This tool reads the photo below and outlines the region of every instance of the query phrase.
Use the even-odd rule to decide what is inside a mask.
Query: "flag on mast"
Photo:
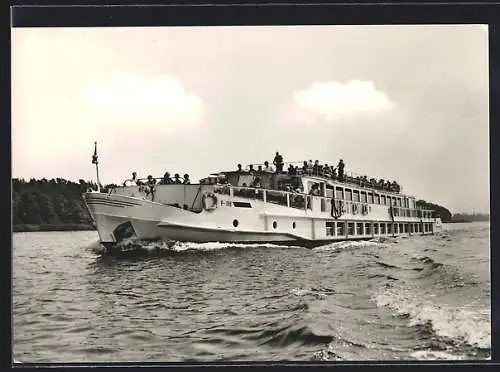
[[[96,164],[97,166],[98,162],[97,147],[97,142],[95,142],[95,148],[94,153],[92,157],[92,164]]]

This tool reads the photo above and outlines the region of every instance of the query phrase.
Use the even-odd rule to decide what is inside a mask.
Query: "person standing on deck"
[[[168,172],[167,171],[164,175],[162,180],[161,183],[165,185],[166,184],[172,184],[172,181],[170,177],[170,173]]]
[[[156,179],[153,178],[152,175],[148,175],[146,184],[147,186],[154,187],[155,184],[156,186]]]
[[[338,172],[338,179],[341,181],[345,180],[344,179],[344,170],[345,164],[341,158],[337,166]]]
[[[313,167],[313,175],[318,176],[319,174],[319,160],[315,160]]]
[[[276,167],[276,173],[280,174],[283,170],[283,165],[284,165],[283,161],[283,157],[278,153],[280,152],[276,152],[276,155],[274,159],[273,163]]]
[[[137,174],[138,173],[134,172],[132,174],[132,179],[129,179],[124,182],[124,186],[136,186],[137,184]]]
[[[268,161],[265,161],[264,164],[264,172],[271,173],[275,172],[274,171],[273,168],[269,165]]]
[[[304,161],[303,163],[302,170],[302,174],[306,174],[308,169],[308,165],[307,161]]]
[[[174,179],[173,183],[176,184],[182,184],[182,182],[180,178],[180,176],[177,172],[174,177]]]

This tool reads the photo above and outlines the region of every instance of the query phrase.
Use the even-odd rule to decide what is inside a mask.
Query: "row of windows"
[[[397,207],[393,207],[393,212],[395,217],[403,217],[426,218],[432,218],[432,211],[427,211]],[[354,214],[366,214],[370,212],[371,208],[367,204],[363,204],[354,202],[344,202],[343,206],[345,213]],[[321,204],[321,212],[329,211],[332,205],[326,203],[325,199],[322,199]],[[340,201],[336,199],[336,208],[338,209],[342,207]]]
[[[393,196],[364,191],[354,190],[346,188],[340,187],[335,187],[335,197],[338,199],[350,201],[366,203],[373,204],[390,205],[394,205],[399,207],[410,208],[415,208],[414,201],[415,200],[404,197],[398,196]],[[329,190],[331,194],[334,190]]]
[[[394,234],[411,233],[423,233],[432,232],[432,223],[390,223],[368,222],[370,223],[362,222],[347,222],[347,235],[352,236]],[[346,236],[346,222],[340,222],[330,221],[325,223],[327,236]],[[233,227],[239,227],[239,221],[235,218],[233,221]],[[272,225],[273,229],[277,229],[278,225],[276,221],[273,221]],[[296,229],[296,222],[292,222],[292,228]]]
[[[375,235],[408,233],[423,233],[432,232],[432,223],[380,223],[376,222],[372,223],[354,222],[347,222],[347,231],[346,230],[346,222],[339,222],[331,221],[326,223],[326,236],[345,236],[347,232],[347,235],[352,236]]]

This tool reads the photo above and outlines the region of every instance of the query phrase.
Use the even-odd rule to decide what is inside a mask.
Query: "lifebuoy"
[[[205,193],[204,195],[203,193],[202,202],[203,208],[207,211],[211,211],[216,209],[218,204],[218,200],[217,196],[213,193]],[[212,199],[212,205],[210,206],[207,205],[207,199],[210,198]]]

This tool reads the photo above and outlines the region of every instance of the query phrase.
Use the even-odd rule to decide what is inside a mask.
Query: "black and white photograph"
[[[188,363],[241,362],[463,361],[491,359],[490,188],[488,26],[483,24],[419,25],[124,27],[15,27],[11,28],[12,160],[12,356],[15,363],[183,362]]]

